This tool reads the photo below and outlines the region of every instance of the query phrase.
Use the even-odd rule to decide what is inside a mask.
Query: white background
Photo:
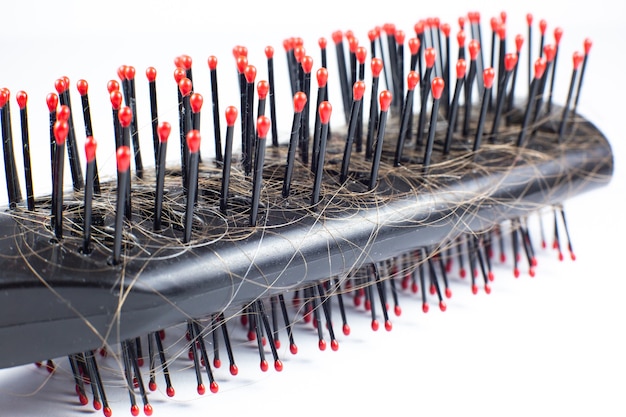
[[[46,191],[49,164],[46,95],[54,90],[54,79],[66,75],[72,82],[73,106],[80,107],[74,84],[81,77],[89,81],[95,138],[99,141],[98,162],[104,173],[113,166],[110,108],[105,85],[122,63],[137,67],[139,117],[145,162],[151,148],[145,67],[157,67],[161,119],[176,123],[175,85],[173,81],[174,57],[183,53],[193,56],[196,90],[204,95],[203,127],[210,130],[208,55],[217,55],[222,105],[237,104],[235,66],[230,51],[236,44],[246,45],[262,79],[265,75],[264,46],[273,45],[278,79],[284,79],[283,38],[301,36],[314,59],[318,60],[317,39],[324,35],[332,47],[331,32],[352,29],[363,44],[367,43],[367,30],[390,21],[410,35],[417,20],[437,16],[457,30],[457,18],[472,10],[481,11],[485,43],[489,37],[489,19],[504,10],[508,15],[507,32],[512,50],[515,33],[526,34],[525,17],[529,11],[535,15],[534,46],[538,41],[537,21],[546,18],[550,36],[557,25],[564,29],[555,102],[564,102],[569,81],[572,52],[581,49],[585,36],[594,40],[579,111],[600,128],[613,144],[616,163],[615,176],[609,187],[567,201],[566,207],[578,260],[559,263],[553,251],[542,253],[536,279],[524,274],[515,281],[508,265],[497,270],[492,294],[472,295],[467,284],[455,279],[447,313],[432,309],[424,316],[417,299],[404,300],[402,316],[394,319],[394,331],[370,331],[365,313],[352,315],[352,336],[340,338],[340,351],[319,352],[311,330],[297,340],[300,350],[296,357],[281,349],[285,371],[261,373],[251,348],[239,358],[240,376],[230,377],[224,368],[217,372],[221,392],[200,397],[194,392],[193,371],[174,375],[178,395],[173,401],[158,393],[150,395],[157,416],[248,415],[372,415],[379,414],[440,416],[625,415],[626,364],[624,334],[624,220],[623,119],[624,81],[623,24],[626,14],[623,2],[482,1],[475,4],[460,1],[407,3],[393,0],[350,4],[323,0],[311,4],[275,1],[218,3],[183,1],[92,2],[63,0],[11,2],[2,6],[0,85],[14,92],[25,90],[29,95],[30,131],[38,194]],[[101,414],[76,405],[71,379],[62,372],[48,380],[35,366],[0,371],[0,416],[79,416]],[[281,101],[282,133],[290,128],[290,98],[283,93]],[[111,397],[114,415],[126,415],[128,408],[126,395]],[[14,140],[19,143],[17,107],[13,102]],[[341,124],[339,103],[335,105],[333,122]],[[203,142],[203,152],[211,153],[210,141]],[[0,188],[0,199],[6,199],[4,186]],[[81,132],[82,120],[77,118],[77,132]],[[334,50],[329,47],[329,58],[334,60]]]

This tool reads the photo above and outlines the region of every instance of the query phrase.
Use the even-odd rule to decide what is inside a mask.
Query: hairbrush
[[[410,39],[391,23],[371,30],[367,47],[360,44],[352,32],[333,32],[330,48],[325,38],[319,38],[320,65],[314,73],[314,61],[299,38],[286,38],[284,46],[293,110],[290,120],[277,120],[273,46],[266,47],[267,80],[259,80],[260,69],[248,62],[246,47],[233,47],[239,102],[226,107],[218,100],[218,57],[209,56],[210,98],[195,91],[193,79],[198,72],[188,55],[176,56],[174,74],[178,97],[176,122],[158,120],[156,68],[145,70],[150,93],[152,150],[139,147],[135,67],[122,64],[109,86],[114,131],[116,174],[112,180],[99,174],[96,138],[92,128],[87,80],[79,80],[74,91],[68,78],[58,77],[48,98],[51,195],[37,196],[31,174],[26,92],[14,94],[19,108],[26,194],[21,187],[14,148],[10,91],[0,90],[0,115],[8,205],[0,216],[2,310],[0,367],[9,368],[34,363],[53,372],[60,360],[67,361],[79,403],[113,414],[106,392],[119,387],[127,391],[132,415],[153,413],[150,394],[162,379],[167,396],[176,394],[169,367],[174,360],[188,360],[196,378],[198,394],[220,390],[213,371],[221,365],[220,350],[227,352],[230,374],[238,373],[231,328],[244,325],[249,343],[257,344],[261,371],[284,369],[278,350],[285,336],[292,354],[297,353],[295,320],[312,321],[320,349],[338,349],[338,333],[350,334],[344,298],[366,305],[373,329],[391,329],[390,311],[399,315],[398,292],[415,291],[426,313],[433,301],[445,311],[451,274],[467,275],[471,292],[491,291],[493,253],[510,250],[513,275],[535,272],[536,256],[528,222],[535,216],[550,218],[554,249],[575,258],[566,220],[564,201],[610,183],[614,157],[604,134],[576,111],[592,42],[584,40],[582,51],[573,52],[568,96],[561,105],[552,99],[562,31],[556,28],[553,43],[541,22],[539,48],[532,46],[532,16],[528,16],[529,34],[516,36],[514,50],[507,50],[506,13],[491,20],[491,42],[484,41],[478,12],[460,18],[456,42],[451,42],[451,26],[436,19],[419,20]],[[112,361],[118,369],[121,382],[112,383],[102,375],[102,361]],[[179,331],[186,347],[168,353],[166,334]],[[200,128],[201,115],[210,112],[213,129]],[[212,140],[216,154],[202,154],[201,142]],[[518,76],[519,66],[528,61],[528,81]],[[292,124],[288,135],[279,135],[278,124]],[[337,68],[329,68],[327,54],[335,54]],[[328,83],[340,86],[336,98],[329,93]],[[180,155],[179,164],[168,163],[167,154]],[[71,102],[71,92],[80,94],[80,105]],[[343,122],[330,125],[331,115]]]

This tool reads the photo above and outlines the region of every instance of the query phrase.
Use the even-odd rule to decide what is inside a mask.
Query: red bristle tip
[[[397,30],[395,34],[395,38],[396,42],[398,45],[402,45],[404,43],[405,39],[406,36],[404,31],[402,30]]]
[[[445,312],[447,308],[447,306],[445,302],[444,301],[440,301],[439,304],[440,311]]]
[[[461,278],[465,278],[467,275],[466,269],[462,268],[459,270],[459,274]]]
[[[295,58],[297,63],[301,63],[302,60],[306,54],[306,51],[304,47],[302,46],[297,46],[293,48],[294,58]]]
[[[293,40],[294,48],[300,46],[300,47],[304,45],[304,39],[300,37],[294,37]]]
[[[576,256],[575,253],[570,251],[570,258],[573,262],[574,261],[576,260]]]
[[[438,28],[440,28],[441,22],[439,17],[433,17],[432,19],[432,23],[433,27]]]
[[[592,42],[590,38],[586,38],[584,41],[584,47],[585,55],[589,54],[590,50],[592,46]]]
[[[217,382],[214,381],[210,383],[210,391],[213,393],[217,393],[219,390],[219,384],[218,386]]]
[[[339,344],[337,340],[333,339],[332,341],[331,339],[331,350],[334,351],[338,351],[339,347]]]
[[[429,292],[431,295],[435,295],[436,291],[436,289],[435,285],[431,284],[429,287]]]
[[[514,268],[514,269],[513,273],[515,278],[519,278],[520,274],[520,272],[518,268]]]
[[[189,78],[185,77],[178,82],[178,84],[179,90],[182,96],[185,97],[189,95],[191,93],[192,89],[192,82]]]
[[[197,130],[192,130],[190,131],[189,131],[186,137],[187,144],[190,152],[192,153],[196,153],[199,151],[200,147],[201,139],[201,135],[199,131]]]
[[[417,36],[423,33],[424,32],[425,22],[424,20],[419,20],[414,26],[414,30]]]
[[[350,335],[351,331],[351,329],[349,325],[348,324],[344,324],[342,327],[342,331],[345,336],[346,336]]]
[[[327,346],[326,343],[327,342],[323,339],[320,339],[318,343],[318,347],[320,351],[325,351]]]
[[[135,68],[132,66],[126,66],[125,69],[125,76],[127,80],[133,80],[135,76],[136,72]]]
[[[426,64],[428,68],[432,68],[434,65],[436,58],[436,52],[434,48],[427,48],[425,52],[425,58]]]
[[[452,292],[450,288],[446,288],[445,290],[445,294],[446,298],[451,298],[452,296]]]
[[[529,274],[531,278],[534,278],[536,274],[536,272],[535,268],[531,268],[533,267],[529,268]]]
[[[139,408],[136,404],[131,406],[131,415],[135,416],[135,417],[139,415]]]
[[[334,43],[337,44],[343,41],[343,35],[342,31],[338,30],[336,31],[332,32],[331,36],[333,40]]]
[[[296,344],[290,344],[290,350],[291,354],[295,355],[296,354],[298,353],[298,348]]]
[[[326,86],[328,78],[328,71],[326,68],[322,67],[317,70],[316,75],[317,80],[319,89],[320,88],[324,88]]]
[[[427,303],[423,303],[422,306],[422,310],[424,313],[428,313],[429,311],[429,304]]]
[[[307,101],[307,97],[305,93],[303,92],[297,92],[294,96],[293,103],[295,112],[298,113],[302,112],[304,108]]]
[[[516,50],[518,53],[521,51],[524,41],[524,37],[521,35],[519,34],[515,37]]]
[[[584,60],[584,56],[581,52],[577,51],[573,53],[573,63],[574,69],[578,69],[583,61]]]
[[[539,28],[542,35],[544,35],[547,28],[547,22],[545,19],[541,19],[539,23]]]
[[[394,313],[397,317],[401,316],[402,312],[402,310],[400,306],[396,305],[394,308]]]
[[[117,72],[118,78],[122,81],[126,80],[125,79],[126,67],[125,65],[122,65],[118,67]]]
[[[251,65],[247,65],[244,70],[244,75],[246,79],[246,81],[250,84],[254,83],[257,74],[257,70],[255,66]]]
[[[203,103],[203,97],[201,94],[197,93],[193,93],[190,97],[190,105],[193,113],[199,113],[201,110]]]
[[[129,170],[130,164],[131,152],[129,146],[120,146],[116,152],[117,170],[120,172],[125,172]]]
[[[364,304],[364,308],[366,311],[370,311],[371,309],[371,301],[368,299],[366,299]]]
[[[227,124],[229,127],[233,127],[236,121],[238,115],[238,111],[236,107],[232,106],[228,106],[225,111]]]
[[[268,364],[267,360],[263,359],[260,363],[260,368],[262,372],[267,372],[269,368],[269,364]]]
[[[545,58],[540,58],[535,61],[534,67],[535,71],[535,79],[540,79],[545,71],[547,63]]]
[[[115,80],[110,80],[107,84],[107,90],[110,94],[111,93],[114,91],[119,91],[120,87],[119,82]]]
[[[169,135],[171,131],[171,127],[170,123],[166,122],[160,122],[157,128],[157,131],[159,138],[160,143],[167,142]]]
[[[536,267],[538,263],[536,257],[532,257],[530,262],[531,266]]]
[[[247,337],[249,341],[253,341],[256,340],[256,333],[253,331],[248,331],[247,333]]]
[[[456,71],[457,79],[461,79],[465,77],[467,66],[466,61],[463,59],[459,59],[456,65]]]
[[[149,404],[145,404],[144,407],[144,414],[147,416],[151,416],[153,412],[153,409],[151,405]]]
[[[501,263],[505,263],[507,258],[506,259],[506,255],[503,253],[501,253],[500,256],[500,261]]]
[[[431,84],[432,94],[434,99],[437,100],[441,98],[444,88],[444,83],[445,85],[443,78],[439,77],[435,77],[437,78],[434,78]]]
[[[495,72],[493,68],[486,68],[483,72],[483,79],[484,87],[488,89],[492,87],[495,76]]]
[[[152,381],[150,381],[148,385],[150,391],[154,391],[153,392],[157,390],[157,386],[156,382]]]
[[[446,38],[447,38],[450,36],[451,28],[450,24],[446,23],[445,23],[440,26],[441,30]]]
[[[555,42],[558,46],[559,45],[562,37],[563,35],[563,29],[559,27],[558,27],[554,30],[554,34]]]
[[[383,90],[379,95],[379,99],[380,107],[381,111],[386,112],[387,112],[391,104],[392,100],[392,93],[388,90]]]
[[[491,294],[491,287],[487,284],[485,284],[484,289],[486,294]]]
[[[54,93],[49,93],[46,98],[46,103],[50,113],[51,112],[56,111],[56,109],[58,105],[58,95]],[[2,99],[2,95],[0,92],[0,104],[1,103]],[[1,104],[0,105],[0,107],[3,107],[3,104]]]
[[[78,89],[80,95],[83,96],[87,95],[88,93],[88,83],[86,80],[82,79],[77,81],[77,91]]]
[[[94,136],[90,136],[86,138],[85,147],[85,151],[87,162],[91,162],[95,160],[96,149],[97,147],[97,143],[93,137]]]
[[[320,37],[318,40],[318,45],[322,50],[326,49],[327,45],[327,39],[324,37]]]
[[[261,342],[264,347],[265,345],[266,347],[267,341],[264,335],[261,339]]]
[[[61,146],[64,145],[69,131],[69,123],[65,120],[57,120],[53,127],[53,131],[55,138],[57,146]]]
[[[379,327],[379,323],[378,320],[374,319],[371,322],[371,327],[373,331],[378,331]]]
[[[283,369],[283,363],[278,358],[274,363],[274,367],[276,371],[281,372]]]
[[[458,24],[460,29],[462,30],[464,29],[466,20],[464,16],[460,16],[458,19]]]
[[[61,94],[66,91],[68,87],[67,82],[62,78],[58,78],[60,79],[55,80],[55,88],[58,94]]]
[[[133,117],[132,110],[127,106],[123,106],[119,111],[118,118],[120,123],[122,127],[126,127],[130,126]]]
[[[407,88],[410,90],[414,90],[416,86],[419,82],[420,77],[418,73],[415,71],[410,71],[407,77]]]
[[[23,91],[18,91],[16,94],[16,100],[20,109],[24,109],[25,108],[27,103],[28,97],[27,93]]]
[[[370,41],[371,42],[375,41],[378,37],[379,36],[379,32],[375,29],[372,29],[368,31],[368,38]]]
[[[553,44],[549,44],[544,46],[544,53],[547,61],[550,62],[554,60],[556,53],[556,46]]]
[[[506,28],[504,25],[500,25],[497,31],[497,32],[499,39],[504,40],[506,39]]]
[[[529,12],[526,16],[526,20],[528,25],[530,26],[532,24],[533,20],[533,15],[530,13]]]
[[[238,368],[236,364],[231,364],[229,367],[229,372],[232,374],[230,375],[236,376],[238,373]]]
[[[387,23],[383,25],[383,29],[387,35],[393,36],[395,34],[396,30],[396,26],[392,23]]]
[[[238,58],[237,56],[236,62],[237,68],[239,73],[242,74],[248,65],[248,60],[246,56],[239,56]]]
[[[191,57],[191,56],[184,54],[186,55],[182,55],[181,58],[182,67],[188,70],[192,68],[193,61]]]
[[[211,71],[216,70],[218,62],[218,60],[216,56],[209,56],[208,61],[207,59],[208,66]]]
[[[166,392],[167,396],[170,397],[174,397],[175,395],[175,390],[174,388],[170,386],[171,387],[167,387]]]
[[[269,85],[268,81],[264,80],[262,80],[257,83],[257,90],[258,98],[261,100],[266,99],[269,92]]]
[[[200,395],[204,395],[206,391],[204,384],[200,383],[202,384],[198,384],[197,389],[197,393]]]
[[[119,90],[115,90],[110,93],[110,99],[113,109],[118,110],[120,109],[123,99],[122,93]]]
[[[558,254],[558,259],[559,261],[563,261],[564,259],[563,253],[560,250]]]
[[[82,394],[80,394],[79,397],[79,401],[81,405],[86,405],[90,402],[89,401],[86,395]]]
[[[155,68],[153,67],[148,67],[146,70],[146,76],[149,82],[155,82],[157,74],[157,72]]]
[[[270,119],[266,116],[260,116],[257,120],[257,134],[259,139],[265,139],[270,128],[271,124],[271,123]]]
[[[469,19],[471,23],[479,23],[480,21],[480,13],[478,12],[471,12],[469,13],[468,14],[468,19]]]
[[[473,284],[471,288],[472,293],[475,295],[478,293],[478,286],[474,284]]]
[[[500,20],[496,17],[492,17],[490,20],[490,25],[493,32],[497,32],[498,29],[500,25]]]
[[[469,47],[470,58],[475,61],[477,57],[480,50],[480,45],[478,41],[473,39],[469,42],[469,44],[468,49]]]
[[[418,53],[419,49],[421,44],[419,38],[410,38],[408,42],[409,49],[411,54],[414,55]]]
[[[103,413],[105,417],[111,417],[112,415],[112,409],[108,407],[104,407],[103,412]]]
[[[372,59],[371,64],[371,69],[373,78],[374,77],[379,77],[380,74],[384,66],[384,64],[381,58],[376,57]]]
[[[247,57],[248,55],[248,48],[242,45],[238,45],[233,48],[233,54],[235,57],[236,58],[241,56],[242,57]]]
[[[462,29],[457,35],[457,40],[459,48],[460,48],[464,47],[466,40],[466,35],[464,31]]]
[[[293,48],[293,43],[292,39],[288,38],[283,40],[283,47],[286,52],[288,52],[292,50]]]
[[[94,400],[93,402],[93,406],[95,410],[100,410],[102,407],[102,403],[99,401],[98,400]]]
[[[366,48],[361,46],[362,47],[358,47],[356,51],[356,55],[357,59],[360,64],[364,64],[366,60],[367,54],[367,50]]]
[[[183,58],[182,56],[178,56],[174,58],[174,63],[175,67],[179,67],[183,68],[184,67],[183,62]]]
[[[353,90],[353,101],[357,101],[361,100],[364,94],[365,90],[365,83],[362,81],[356,81],[358,82],[354,83]]]
[[[417,284],[416,283],[412,283],[411,287],[411,291],[414,293],[417,293],[419,290],[419,288]]]
[[[503,10],[500,14],[500,18],[503,24],[506,23],[507,17],[507,13],[504,11]]]
[[[332,111],[332,105],[327,101],[325,101],[320,104],[319,109],[320,122],[323,124],[327,124],[329,123]]]
[[[385,330],[389,332],[390,331],[393,329],[393,326],[391,321],[387,320],[385,322]]]
[[[310,74],[312,70],[313,66],[313,59],[311,56],[305,55],[300,62],[303,70],[305,74]]]
[[[274,346],[276,349],[280,349],[281,345],[281,343],[279,339],[274,339]]]

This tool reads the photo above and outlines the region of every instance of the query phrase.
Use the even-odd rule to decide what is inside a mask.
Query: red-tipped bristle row
[[[509,122],[504,115],[512,110],[522,41],[517,42],[517,52],[506,54],[506,14],[492,20],[491,65],[485,67],[479,13],[469,13],[469,73],[465,53],[465,18],[460,25],[458,54],[450,54],[450,25],[431,17],[415,27],[416,37],[408,40],[411,53],[410,71],[404,73],[405,33],[388,23],[383,32],[373,30],[370,37],[370,57],[351,32],[333,32],[339,64],[339,81],[347,123],[340,163],[333,161],[334,170],[325,170],[332,107],[327,88],[329,75],[324,61],[317,74],[317,100],[312,100],[311,76],[315,63],[297,37],[285,42],[294,107],[294,115],[282,182],[282,198],[297,198],[291,188],[298,160],[310,170],[311,193],[306,196],[314,210],[324,197],[322,181],[325,176],[348,188],[353,181],[373,192],[379,184],[379,172],[384,156],[383,145],[395,138],[395,167],[418,163],[426,176],[437,151],[447,154],[462,141],[477,156],[486,137],[496,144],[501,124]],[[276,123],[273,48],[266,47],[268,80],[257,80],[257,67],[248,62],[246,47],[234,48],[241,105],[225,107],[226,128],[223,147],[217,85],[217,57],[210,57],[211,101],[216,153],[214,159],[221,171],[220,212],[228,216],[231,169],[239,161],[245,176],[248,227],[261,229],[266,140],[271,133],[274,147],[279,147]],[[51,219],[56,241],[64,240],[64,207],[63,172],[67,149],[74,189],[84,190],[82,252],[88,256],[92,249],[92,202],[100,194],[94,135],[85,80],[77,82],[84,117],[86,170],[84,184],[77,158],[67,80],[60,77],[55,85],[58,95],[49,97],[53,184]],[[113,113],[117,168],[116,207],[110,263],[118,266],[125,262],[125,237],[132,219],[131,165],[134,161],[136,178],[144,176],[139,140],[133,66],[119,67],[120,84],[112,80],[108,86]],[[179,100],[180,168],[184,205],[180,241],[190,246],[197,239],[194,221],[202,193],[198,181],[202,173],[200,121],[204,97],[194,90],[190,56],[176,57],[174,74]],[[552,112],[557,53],[561,32],[555,29],[555,44],[544,45],[545,24],[541,24],[542,46],[523,112],[522,128],[514,144],[522,148],[532,139],[539,118]],[[407,264],[419,264],[410,278],[417,292],[419,278],[424,313],[429,310],[426,290],[436,297],[442,312],[448,307],[443,299],[451,296],[447,275],[454,256],[434,247],[423,247],[407,255]],[[267,370],[263,341],[269,341],[275,369],[280,372],[284,365],[278,357],[278,314],[282,313],[292,353],[297,351],[283,295],[272,299],[272,325],[261,298],[247,308],[251,336],[258,344],[261,370]],[[147,68],[156,175],[152,232],[159,233],[170,226],[163,221],[167,145],[172,125],[159,119],[156,97],[156,68]],[[387,291],[391,291],[397,316],[400,312],[394,280],[381,279],[389,265],[374,262],[344,288],[354,285],[355,301],[364,297],[373,330],[379,329],[377,305],[381,306],[385,329],[393,328],[388,315]],[[330,280],[305,290],[305,321],[313,316],[321,349],[326,348],[325,331],[330,337],[331,350],[337,350],[339,345],[331,319],[330,300],[340,300],[344,335],[349,333],[343,302]],[[493,276],[489,252],[494,235],[484,236],[462,236],[460,245],[467,246],[467,262],[472,280],[472,290],[478,292],[476,280],[482,274],[485,292],[490,293]],[[139,369],[143,359],[140,344],[127,341],[123,345],[125,372],[133,416],[140,412],[135,395],[140,395],[145,415],[153,413]],[[80,403],[86,402],[87,394],[81,371],[90,374],[94,407],[111,414],[93,355],[70,358]],[[189,319],[190,354],[197,377],[197,390],[202,395],[206,390],[200,371],[203,366],[209,379],[209,389],[215,393],[219,388],[213,377],[200,323]],[[580,53],[574,55],[574,68],[566,104],[560,116],[559,141],[565,137],[568,117],[575,111],[590,43],[586,42],[584,59]],[[521,220],[513,223],[514,275],[519,275],[518,259],[525,252],[532,277],[536,261],[526,226]],[[19,92],[17,97],[21,113],[28,210],[35,208],[28,153],[28,132],[25,92]],[[355,173],[351,157],[362,152],[364,93],[369,86],[371,93],[365,150],[369,176]],[[10,203],[12,209],[22,202],[12,149],[5,148],[5,156]],[[149,342],[150,358],[160,356],[169,396],[174,394],[158,333],[151,333]],[[221,327],[230,360],[230,373],[237,374],[224,317],[215,316],[211,329],[215,338]],[[9,91],[1,90],[2,136],[10,144]],[[574,258],[563,209],[555,210],[554,246],[560,250],[563,241],[555,226],[559,219],[566,233],[569,251]],[[241,161],[233,157],[233,135],[237,117],[241,117]],[[402,117],[396,138],[385,137],[389,114]],[[417,131],[413,131],[414,101],[420,99]],[[312,143],[310,139],[309,105],[316,115]],[[444,147],[437,143],[438,126],[446,129]],[[151,363],[150,391],[155,389],[155,363]],[[462,133],[456,132],[460,110],[464,109]],[[369,59],[372,79],[368,85],[364,76]],[[389,88],[379,92],[379,77],[383,76]],[[216,338],[213,365],[220,367]],[[456,63],[456,83],[452,81],[449,72]],[[464,261],[459,251],[459,271],[465,271]],[[480,97],[477,106],[471,99],[476,89]],[[349,45],[349,57],[344,56],[344,39]],[[325,58],[326,44],[320,41],[320,50]],[[387,43],[383,48],[382,37],[387,36]]]

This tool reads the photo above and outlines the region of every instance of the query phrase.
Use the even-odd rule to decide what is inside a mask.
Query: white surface
[[[444,314],[433,308],[425,316],[416,297],[403,302],[403,316],[394,319],[394,331],[370,331],[366,313],[352,315],[352,336],[341,336],[339,352],[319,352],[312,330],[298,336],[299,354],[293,357],[282,348],[283,372],[261,373],[252,347],[237,357],[241,375],[230,377],[224,367],[216,372],[221,392],[198,397],[194,389],[192,370],[175,373],[177,396],[173,401],[158,393],[150,395],[156,416],[240,415],[245,414],[303,416],[325,414],[375,415],[383,413],[436,416],[625,415],[626,344],[622,335],[624,317],[623,240],[624,144],[623,137],[624,61],[621,25],[626,17],[623,3],[606,1],[561,3],[482,1],[479,8],[460,1],[418,4],[411,8],[398,1],[372,2],[351,8],[339,2],[318,2],[313,6],[275,2],[238,2],[217,7],[191,2],[109,2],[97,7],[88,2],[34,2],[4,4],[0,40],[3,64],[0,68],[0,84],[15,92],[22,89],[28,92],[31,135],[38,173],[44,178],[48,166],[47,127],[46,93],[54,91],[54,79],[66,74],[72,81],[72,94],[79,77],[89,80],[95,134],[100,143],[98,161],[103,170],[114,161],[105,146],[111,127],[106,81],[115,78],[118,65],[135,65],[140,81],[147,65],[159,70],[160,118],[176,122],[174,101],[173,58],[183,53],[193,56],[196,91],[205,92],[205,106],[209,103],[208,55],[218,55],[221,86],[235,83],[235,68],[229,50],[238,43],[247,46],[262,75],[265,68],[263,48],[271,44],[276,50],[277,77],[284,76],[282,39],[301,35],[317,59],[317,39],[338,30],[353,30],[359,39],[367,43],[367,29],[391,21],[411,35],[416,20],[436,15],[456,29],[456,18],[472,9],[482,12],[484,36],[489,31],[488,19],[503,10],[508,13],[508,39],[525,32],[525,13],[547,19],[549,34],[557,26],[564,27],[557,94],[563,102],[569,81],[571,53],[581,49],[585,36],[594,40],[579,110],[602,130],[613,144],[616,162],[615,176],[610,186],[565,203],[578,261],[557,262],[553,252],[542,253],[536,279],[524,274],[515,281],[508,265],[497,271],[492,294],[472,295],[467,284],[454,279],[453,295]],[[60,372],[47,381],[43,372],[33,366],[0,371],[0,414],[11,416],[73,416],[102,414],[76,405],[71,379]],[[111,398],[114,415],[129,415],[127,397]],[[150,136],[147,113],[139,116],[148,150]],[[138,96],[147,112],[147,92],[139,83]],[[338,103],[332,120],[341,121]],[[209,111],[202,113],[209,127]],[[18,140],[18,126],[16,118],[14,136]],[[539,41],[535,26],[534,46]],[[77,94],[72,104],[79,106]]]

